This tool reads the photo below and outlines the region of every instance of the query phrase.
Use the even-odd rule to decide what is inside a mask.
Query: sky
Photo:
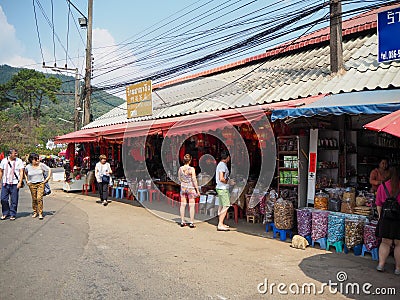
[[[220,49],[235,42],[234,38],[224,44],[218,38],[203,45],[202,49],[197,49],[190,53],[191,48],[185,49],[185,38],[194,39],[201,35],[197,43],[205,41],[213,34],[219,34],[208,30],[237,20],[251,12],[264,9],[258,19],[259,24],[279,15],[272,10],[280,9],[285,12],[279,17],[283,20],[293,9],[289,5],[307,5],[325,1],[309,0],[246,0],[163,0],[141,1],[119,0],[112,1],[94,0],[93,19],[93,84],[102,85],[128,80],[140,74],[150,74],[168,66],[172,66],[205,55],[213,49]],[[86,30],[78,27],[77,18],[81,16],[77,10],[71,6],[71,14],[68,13],[68,2],[64,0],[0,0],[0,64],[6,64],[16,67],[34,68],[41,71],[52,72],[41,67],[44,59],[46,66],[64,67],[66,62],[69,68],[78,68],[80,75],[84,75],[85,59]],[[205,69],[261,53],[275,44],[267,43],[253,48],[249,51],[234,53],[226,60],[201,66]],[[84,15],[87,15],[87,0],[70,0]],[[234,33],[245,28],[242,24],[223,32],[224,35]],[[185,56],[173,56],[173,52],[177,50],[190,52]],[[328,7],[312,17],[317,18],[327,13]],[[201,22],[192,23],[197,16],[203,16]],[[257,28],[246,34],[257,34]],[[54,22],[54,35],[51,27]],[[131,42],[124,47],[124,42]],[[346,5],[344,11],[351,7]],[[319,27],[328,25],[320,23]],[[248,27],[254,23],[248,22]],[[316,30],[318,26],[310,29]],[[196,27],[202,22],[202,26]],[[35,19],[34,6],[36,11]]]

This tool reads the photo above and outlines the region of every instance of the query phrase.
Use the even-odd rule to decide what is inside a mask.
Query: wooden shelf
[[[298,168],[293,168],[279,167],[279,170],[282,171],[298,171]]]
[[[324,151],[339,150],[339,148],[326,148],[318,147],[317,150],[320,151],[320,150]]]
[[[296,187],[300,184],[285,184],[279,183],[280,186],[291,187]]]
[[[296,156],[298,155],[298,151],[297,150],[295,151],[279,151],[279,155],[289,155]]]

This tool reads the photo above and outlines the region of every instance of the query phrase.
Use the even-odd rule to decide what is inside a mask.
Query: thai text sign
[[[395,60],[400,58],[400,7],[398,7],[393,9],[378,13],[378,62],[386,62]]]
[[[131,85],[126,87],[127,109],[127,118],[134,118],[136,117],[152,115],[152,84],[151,80],[146,81]]]

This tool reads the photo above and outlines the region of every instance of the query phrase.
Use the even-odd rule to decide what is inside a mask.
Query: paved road
[[[281,295],[275,287],[272,295],[257,292],[257,285],[267,279],[270,288],[272,283],[298,284],[313,283],[318,287],[329,280],[335,281],[337,272],[344,271],[348,276],[348,282],[371,283],[376,287],[389,287],[396,286],[400,295],[399,278],[389,273],[379,274],[374,270],[375,263],[368,257],[355,257],[351,254],[337,254],[310,248],[304,251],[293,249],[286,243],[236,232],[217,232],[214,225],[207,223],[198,224],[197,229],[181,228],[175,224],[156,217],[141,207],[130,204],[115,202],[106,207],[96,203],[96,198],[56,190],[53,183],[53,193],[45,198],[45,218],[41,221],[30,217],[30,196],[26,189],[22,190],[17,221],[7,220],[0,222],[0,299],[215,299],[290,299],[290,295]],[[322,295],[300,297],[306,299],[345,299],[341,294],[331,295],[327,291]],[[347,295],[354,299],[367,299],[366,295]]]

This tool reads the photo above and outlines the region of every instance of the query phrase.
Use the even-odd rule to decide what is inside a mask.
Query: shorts
[[[231,205],[230,200],[229,190],[227,189],[216,189],[218,195],[219,201],[219,206],[228,207]]]
[[[188,199],[192,199],[196,198],[197,194],[195,188],[181,187],[180,193],[181,197],[186,197]]]

